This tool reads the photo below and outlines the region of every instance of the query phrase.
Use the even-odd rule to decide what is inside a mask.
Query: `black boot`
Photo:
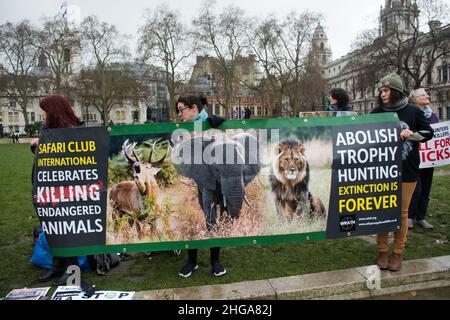
[[[54,278],[61,276],[61,275],[64,271],[64,270],[55,266],[52,266],[52,267],[49,271],[44,274],[39,276],[38,278],[38,282],[46,282]]]
[[[62,276],[53,284],[56,286],[66,286],[68,278],[72,275],[72,273],[68,273],[67,271],[62,274]]]

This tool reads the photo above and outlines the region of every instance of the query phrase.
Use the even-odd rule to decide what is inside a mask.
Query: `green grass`
[[[309,243],[232,248],[223,248],[221,258],[229,273],[224,278],[214,278],[209,272],[209,250],[199,250],[199,268],[190,279],[182,279],[177,275],[186,258],[185,251],[178,257],[171,252],[154,253],[150,261],[143,253],[133,254],[133,260],[124,263],[105,277],[99,277],[92,273],[83,274],[86,280],[95,284],[99,290],[117,290],[134,291],[195,286],[257,280],[342,269],[373,264],[376,257],[376,249],[374,245],[360,239],[347,239]],[[3,257],[0,261],[0,296],[4,296],[13,289],[18,288],[43,286],[36,282],[36,277],[44,271],[28,263],[32,250],[32,235],[34,226],[39,223],[34,211],[31,199],[31,174],[33,158],[27,145],[0,145],[0,246]],[[425,231],[417,228],[410,233],[404,259],[409,260],[437,256],[450,255],[450,244],[437,244],[436,240],[450,239],[450,200],[448,188],[450,184],[450,167],[446,167],[436,171],[449,173],[435,176],[429,212],[429,221],[436,226],[433,231]]]

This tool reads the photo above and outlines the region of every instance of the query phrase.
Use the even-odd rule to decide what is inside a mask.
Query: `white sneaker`
[[[422,221],[418,221],[418,225],[425,229],[433,229],[434,227],[434,226],[430,224],[425,220],[420,220]]]
[[[410,230],[414,228],[413,220],[412,219],[408,219],[408,229]]]

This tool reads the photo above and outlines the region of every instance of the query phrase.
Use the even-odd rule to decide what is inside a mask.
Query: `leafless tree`
[[[19,110],[23,115],[25,121],[25,125],[29,126],[29,120],[27,110],[30,104],[30,99],[36,92],[38,88],[37,83],[38,79],[32,75],[32,69],[37,65],[38,51],[32,44],[33,29],[28,21],[23,21],[17,24],[7,23],[0,26],[0,58],[3,64],[4,74],[0,75],[0,96],[6,97],[15,102],[19,106]]]
[[[69,78],[72,71],[69,67],[71,60],[75,56],[80,55],[81,51],[80,34],[66,21],[68,20],[60,15],[52,17],[43,17],[43,28],[37,31],[33,43],[47,59],[49,67],[53,74],[53,79],[54,91],[65,95],[70,99],[70,85]]]
[[[216,2],[213,0],[206,0],[203,4],[198,18],[193,20],[194,30],[194,35],[199,42],[204,52],[211,53],[214,60],[214,81],[213,90],[219,103],[224,106],[226,113],[230,110],[233,97],[237,95],[240,83],[237,68],[238,61],[245,51],[245,31],[247,27],[245,16],[243,10],[234,6],[225,7],[220,14],[217,14]]]
[[[176,97],[179,93],[180,82],[184,69],[184,64],[189,57],[197,50],[196,45],[188,26],[181,22],[179,12],[171,10],[164,6],[159,6],[154,12],[148,11],[146,17],[146,21],[143,27],[140,28],[139,51],[141,57],[144,62],[150,62],[163,67],[165,72],[165,84],[168,90],[170,98],[169,101],[169,106],[174,106]],[[174,108],[170,108],[171,112],[171,118],[176,119],[177,115],[173,113]]]
[[[122,103],[125,98],[132,95],[132,84],[130,74],[130,66],[125,62],[130,55],[126,44],[126,37],[118,32],[116,27],[105,22],[101,22],[94,16],[89,16],[83,20],[81,26],[83,47],[85,51],[84,56],[91,59],[90,63],[81,71],[77,81],[79,93],[84,103],[93,105],[101,115],[104,125],[109,125],[110,113],[114,105]]]
[[[144,100],[148,97],[146,93],[147,89],[145,82],[132,72],[131,66],[127,64],[116,64],[101,71],[96,68],[90,69],[84,68],[80,73],[77,80],[77,89],[80,100],[85,107],[93,106],[100,114],[104,125],[109,125],[109,116],[114,106],[121,105],[131,101],[132,104],[137,105],[140,100]]]
[[[300,14],[293,12],[288,15],[281,21],[272,16],[270,16],[258,23],[257,19],[253,20],[256,27],[253,32],[248,33],[249,46],[257,57],[258,61],[264,72],[265,84],[270,88],[269,92],[274,104],[276,114],[281,112],[283,97],[288,96],[293,115],[298,113],[302,107],[302,82],[311,70],[311,65],[308,58],[312,36],[314,29],[322,17],[315,13],[306,11]]]

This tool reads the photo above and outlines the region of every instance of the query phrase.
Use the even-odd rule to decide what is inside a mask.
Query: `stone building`
[[[361,114],[368,114],[374,107],[374,101],[377,94],[375,85],[367,90],[359,90],[358,79],[362,70],[355,70],[352,65],[355,57],[360,51],[352,52],[331,62],[331,52],[326,34],[323,27],[319,25],[314,35],[313,44],[316,54],[316,59],[323,67],[322,73],[328,84],[328,89],[339,87],[345,89],[349,94],[353,109]],[[414,32],[414,28],[418,26],[419,12],[416,2],[411,0],[386,0],[385,6],[380,8],[379,23],[379,37],[399,37],[403,42],[411,38]],[[444,55],[434,63],[434,67],[422,84],[431,93],[431,107],[438,115],[441,120],[450,119],[450,56]],[[441,26],[439,22],[434,21],[430,23],[428,32],[434,31],[440,34],[443,40],[450,45],[450,25]],[[426,37],[422,37],[423,41],[421,45],[425,48],[430,45]]]

